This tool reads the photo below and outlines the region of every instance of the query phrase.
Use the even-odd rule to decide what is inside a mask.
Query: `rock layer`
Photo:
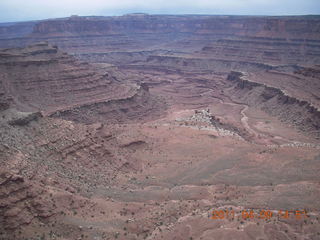
[[[241,72],[231,72],[228,76],[228,80],[234,82],[234,87],[232,90],[232,95],[249,105],[255,107],[260,108],[270,114],[276,116],[282,120],[297,127],[301,130],[313,136],[320,137],[320,110],[308,102],[288,95],[280,89],[270,86],[248,80]]]
[[[317,31],[319,30],[319,19],[317,16],[313,17],[262,17],[213,16],[179,16],[169,15],[165,16],[149,15],[127,15],[119,17],[74,17],[62,19],[43,21],[35,25],[33,30],[33,34],[41,34],[64,35],[66,32],[72,35],[105,34],[134,33],[164,33],[175,32],[184,33],[206,33],[226,35],[236,35],[240,36],[247,35],[265,37],[276,36],[274,37],[285,36],[290,36],[301,37],[301,34],[307,34],[303,37],[318,37]]]
[[[14,107],[22,111],[42,111],[44,115],[50,115],[57,111],[79,108],[83,109],[96,104],[103,106],[107,104],[114,105],[121,104],[123,109],[122,113],[116,119],[125,118],[129,114],[131,120],[135,117],[142,118],[143,114],[151,110],[150,106],[147,107],[150,96],[145,88],[140,89],[140,86],[123,83],[119,83],[116,77],[107,72],[94,67],[86,63],[80,62],[73,57],[66,54],[58,50],[56,46],[51,46],[46,43],[39,43],[25,48],[7,49],[0,51],[1,84],[3,93],[2,108],[4,109],[8,107],[7,96],[13,96]],[[163,106],[161,107],[154,102],[152,105],[154,111],[161,114]],[[90,117],[77,117],[85,118],[88,122]],[[91,115],[93,111],[101,111],[97,109],[91,110]],[[103,117],[108,120],[106,112]],[[136,101],[132,106],[131,101]],[[144,91],[146,93],[138,93]],[[111,113],[110,117],[114,117]]]
[[[0,236],[5,232],[10,232],[10,230],[13,230],[29,224],[36,218],[41,219],[45,219],[50,217],[55,214],[53,204],[41,198],[48,194],[45,189],[34,185],[21,176],[7,171],[3,171],[3,168],[0,174]]]
[[[103,55],[96,55],[103,53],[113,55],[119,53],[118,57],[123,59],[123,55],[127,51],[139,51],[159,50],[159,41],[163,50],[178,50],[184,52],[191,52],[198,51],[200,55],[209,56],[213,58],[275,64],[297,64],[302,62],[306,64],[319,64],[320,44],[319,30],[320,26],[320,17],[314,16],[270,17],[236,16],[218,16],[192,15],[186,16],[133,14],[117,17],[74,17],[48,20],[32,23],[33,28],[23,34],[18,38],[7,39],[5,35],[0,36],[0,47],[21,46],[36,41],[47,40],[51,43],[56,44],[62,49],[75,54],[95,54],[95,58],[104,59]],[[18,32],[18,25],[13,25],[12,29],[16,26]],[[2,32],[6,31],[4,26]]]

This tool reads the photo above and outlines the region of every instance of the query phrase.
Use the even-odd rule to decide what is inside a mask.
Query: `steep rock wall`
[[[293,125],[302,131],[316,137],[320,137],[320,111],[308,102],[307,101],[298,99],[289,95],[280,89],[263,84],[251,81],[245,78],[241,72],[231,72],[227,79],[234,84],[234,88],[231,90],[233,98],[240,100],[250,106],[259,108],[285,122]]]
[[[119,17],[74,17],[62,19],[43,21],[35,25],[33,32],[35,34],[53,34],[59,35],[59,33],[66,34],[80,34],[84,35],[89,34],[108,34],[131,33],[185,32],[202,33],[210,33],[226,35],[237,35],[241,36],[245,35],[258,36],[262,37],[265,36],[298,36],[305,33],[304,37],[314,38],[319,38],[317,32],[320,27],[320,22],[318,17],[254,17],[228,16],[180,16],[168,15],[164,16],[154,15],[126,15]]]

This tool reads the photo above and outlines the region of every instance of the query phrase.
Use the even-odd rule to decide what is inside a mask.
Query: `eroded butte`
[[[320,20],[319,16],[279,17],[196,16],[164,16],[136,14],[119,17],[75,17],[13,24],[0,27],[0,239],[146,239],[150,240],[171,239],[183,240],[244,239],[319,239],[320,150],[320,90]],[[213,220],[215,211],[235,213],[234,217],[220,215]],[[254,211],[254,216],[243,215],[244,211]],[[289,216],[282,215],[288,211]]]

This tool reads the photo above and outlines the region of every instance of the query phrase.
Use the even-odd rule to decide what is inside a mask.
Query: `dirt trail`
[[[240,106],[244,108],[240,111],[241,116],[242,114],[241,121],[241,122],[243,126],[249,133],[255,137],[261,136],[261,135],[265,136],[265,134],[258,133],[257,131],[250,127],[249,122],[248,124],[249,119],[247,115],[245,113],[249,108],[249,106],[245,104],[236,103],[226,102],[225,103],[222,99],[221,103],[224,104],[234,106]]]
[[[249,118],[248,117],[245,113],[249,108],[249,106],[245,104],[240,103],[236,103],[234,102],[228,97],[232,102],[225,102],[225,100],[221,98],[214,96],[211,97],[218,99],[218,101],[222,104],[233,106],[239,106],[243,107],[240,112],[241,116],[242,116],[241,119],[240,119],[243,126],[250,134],[256,137],[263,135],[266,135],[264,134],[258,133],[257,131],[250,127],[249,123],[248,122]],[[214,91],[210,89],[210,90],[204,94],[206,94]]]

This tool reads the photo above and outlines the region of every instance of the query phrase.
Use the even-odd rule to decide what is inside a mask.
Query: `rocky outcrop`
[[[13,126],[24,126],[28,124],[33,121],[37,121],[43,115],[39,112],[34,112],[36,113],[27,113],[22,115],[24,116],[19,117],[9,121],[9,124]]]
[[[231,72],[227,78],[229,81],[233,82],[234,86],[232,90],[232,96],[253,107],[257,107],[274,116],[276,116],[283,121],[293,125],[304,132],[312,136],[320,137],[320,110],[308,102],[288,95],[287,93],[280,89],[268,85],[255,82],[246,79],[243,73],[237,72]]]
[[[14,173],[6,171],[2,169],[0,173],[0,237],[6,237],[6,232],[10,233],[22,226],[29,224],[36,219],[45,219],[55,215],[54,207],[52,203],[46,200],[44,196],[49,194],[44,189],[34,185],[23,177]]]
[[[297,70],[293,73],[297,74],[302,75],[306,77],[310,77],[312,78],[319,79],[320,77],[320,65],[316,65],[311,67],[306,68],[302,68],[298,70]]]

